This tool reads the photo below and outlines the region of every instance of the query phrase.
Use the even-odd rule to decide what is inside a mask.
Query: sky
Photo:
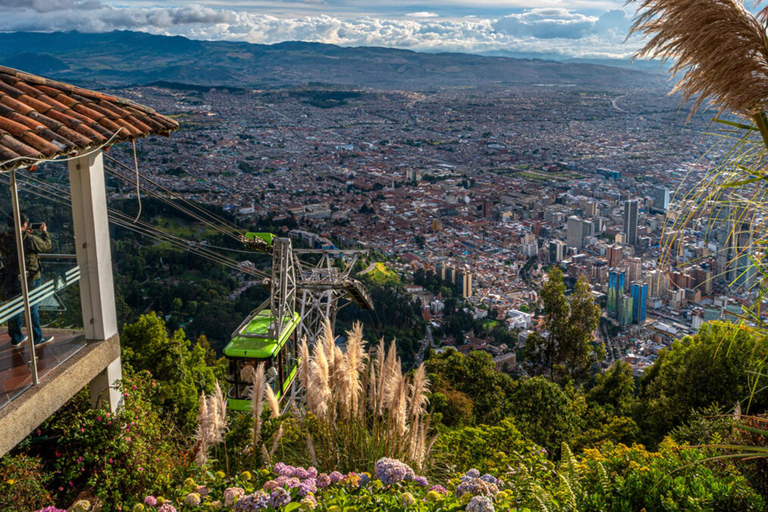
[[[351,46],[381,46],[422,51],[441,51],[554,58],[627,59],[642,45],[638,38],[625,41],[634,11],[619,0],[386,0],[216,0],[197,2],[178,0],[0,0],[0,31],[60,31],[103,32],[115,30],[137,30],[156,34],[185,36],[193,39],[243,41],[266,44],[300,40]]]

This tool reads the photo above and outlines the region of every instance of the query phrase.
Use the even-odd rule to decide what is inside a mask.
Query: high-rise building
[[[623,256],[623,250],[621,246],[617,244],[607,246],[606,257],[607,255],[608,263],[609,267],[613,268],[619,266],[622,260]]]
[[[577,216],[572,216],[568,218],[567,229],[567,247],[574,247],[580,251],[583,247],[583,224],[582,219]]]
[[[566,244],[559,240],[552,240],[549,244],[549,263],[558,263],[562,261],[565,257],[566,251]]]
[[[648,272],[648,280],[649,288],[648,290],[649,296],[662,299],[666,299],[669,285],[669,279],[666,273],[660,270],[656,269]]]
[[[433,219],[431,223],[431,227],[434,232],[439,232],[441,229],[441,223],[439,219]]]
[[[587,217],[592,217],[597,215],[597,206],[596,202],[592,201],[589,201],[585,203],[584,208],[584,215]]]
[[[626,243],[633,246],[637,244],[638,217],[639,209],[638,201],[635,199],[631,200],[624,201],[624,209],[623,230],[626,236]]]
[[[458,271],[455,273],[456,277],[456,284],[457,290],[460,294],[462,298],[468,298],[472,296],[472,274],[469,272],[464,272]]]
[[[631,284],[632,306],[632,321],[641,325],[645,324],[647,303],[648,287],[647,283],[646,283],[636,281]]]
[[[621,298],[619,308],[619,321],[620,325],[625,326],[631,324],[633,320],[633,301],[632,297],[624,294]]]
[[[621,302],[621,298],[624,294],[624,290],[626,277],[626,271],[623,269],[611,268],[608,273],[609,281],[607,304],[608,314],[615,318],[619,317]]]
[[[654,208],[658,210],[663,210],[665,211],[669,208],[670,194],[668,189],[661,187],[659,187],[654,190]]]

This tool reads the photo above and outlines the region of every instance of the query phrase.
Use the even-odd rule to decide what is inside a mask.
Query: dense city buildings
[[[749,248],[759,222],[739,217],[735,207],[698,207],[683,191],[690,190],[725,155],[717,150],[706,152],[712,142],[705,134],[710,118],[698,115],[685,125],[675,99],[660,97],[657,90],[601,91],[563,87],[520,87],[422,91],[352,90],[344,101],[329,106],[318,101],[328,90],[306,88],[244,91],[171,89],[136,87],[118,92],[180,117],[182,130],[167,140],[139,141],[145,173],[161,185],[186,198],[231,210],[246,224],[253,218],[295,222],[299,227],[292,233],[309,245],[372,249],[407,279],[417,268],[436,273],[474,315],[480,317],[495,309],[507,330],[520,331],[522,323],[510,311],[532,312],[529,329],[541,330],[539,291],[551,266],[562,267],[569,287],[584,275],[603,310],[602,326],[594,334],[608,347],[606,363],[626,356],[638,373],[654,359],[657,352],[675,339],[694,332],[703,321],[731,318],[750,298]],[[425,306],[425,318],[440,325],[444,298],[422,290],[412,292]],[[115,186],[110,191],[114,197],[135,197],[132,188]],[[118,151],[115,156],[130,163],[132,154]]]

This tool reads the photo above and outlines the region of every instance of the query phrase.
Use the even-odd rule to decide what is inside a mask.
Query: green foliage
[[[162,412],[174,418],[181,429],[190,432],[194,427],[198,410],[200,393],[204,391],[208,393],[212,393],[216,379],[215,370],[206,364],[206,350],[200,343],[192,346],[182,330],[178,330],[169,336],[164,321],[154,313],[146,314],[142,315],[136,323],[125,326],[121,335],[121,343],[123,350],[123,363],[135,371],[148,371],[157,377],[158,393],[154,396]]]
[[[743,327],[725,323],[714,322],[702,327],[696,335],[675,341],[668,350],[662,350],[653,366],[647,370],[641,382],[640,405],[636,414],[636,420],[648,437],[648,442],[657,442],[669,431],[682,424],[691,417],[692,411],[712,405],[730,409],[738,402],[742,404],[742,410],[765,410],[768,405],[768,396],[764,391],[753,395],[753,389],[761,389],[764,385],[757,382],[759,372],[764,374],[765,360],[768,348],[763,340],[757,340],[751,331]]]
[[[464,399],[465,395],[471,401],[475,423],[495,424],[507,415],[508,398],[514,387],[514,381],[507,375],[496,371],[492,357],[484,351],[472,351],[466,357],[451,348],[443,353],[432,357],[426,362],[427,372],[440,376],[440,382],[434,389],[436,393],[441,393],[449,400],[444,409],[436,408],[436,412],[443,412],[443,421],[447,422],[454,418],[455,423],[445,423],[449,425],[460,425],[466,421],[469,406]],[[454,390],[464,395],[455,395]],[[449,412],[450,407],[454,409],[455,413]]]
[[[601,360],[605,353],[602,346],[595,346],[593,333],[598,326],[600,317],[600,308],[595,304],[587,280],[582,275],[577,281],[570,302],[565,294],[566,287],[563,281],[562,271],[557,266],[549,272],[549,281],[541,288],[541,296],[545,312],[544,325],[549,334],[546,338],[538,335],[530,336],[526,343],[526,356],[528,364],[534,374],[541,374],[548,370],[550,378],[560,381],[567,377],[574,380],[583,381],[592,362]]]
[[[35,509],[40,509],[51,502],[51,497],[45,486],[51,478],[51,474],[46,474],[40,460],[35,457],[30,457],[22,453],[15,455],[7,455],[0,459],[0,510],[8,512],[25,512]]]
[[[532,471],[547,467],[545,451],[522,436],[511,418],[506,418],[494,426],[483,425],[444,431],[437,439],[433,452],[436,465],[449,465],[461,471],[465,471],[474,468],[499,476],[505,474],[508,470],[522,465],[527,467]]]
[[[525,436],[547,449],[549,453],[554,454],[558,453],[563,442],[568,442],[578,429],[578,418],[575,413],[568,395],[558,385],[543,377],[536,377],[525,380],[519,381],[514,391],[509,398],[510,413],[514,418],[515,424]]]
[[[632,371],[632,367],[627,363],[623,361],[618,361],[605,373],[596,375],[594,387],[587,393],[587,400],[595,402],[605,407],[609,407],[615,413],[619,415],[631,415],[634,406],[635,390],[635,383]]]
[[[71,501],[79,490],[87,489],[103,501],[105,511],[119,510],[133,504],[134,497],[142,493],[161,490],[177,479],[188,464],[185,441],[172,426],[157,413],[154,405],[161,391],[158,384],[147,371],[134,375],[127,375],[120,388],[124,398],[124,405],[115,415],[104,409],[91,409],[87,389],[77,395],[41,427],[40,436],[58,439],[54,450],[39,448],[52,478],[52,488],[57,489],[58,501]],[[37,450],[33,445],[31,451]]]
[[[639,445],[631,446],[607,444],[599,449],[585,450],[581,463],[575,469],[567,468],[565,461],[561,462],[559,470],[568,472],[578,503],[578,510],[583,512],[638,510],[693,511],[753,511],[764,510],[766,505],[761,496],[751,489],[745,479],[731,463],[707,462],[706,458],[717,454],[712,451],[678,447],[671,441],[665,441],[659,453],[649,452]]]

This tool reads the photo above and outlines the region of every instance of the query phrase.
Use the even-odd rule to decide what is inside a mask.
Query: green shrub
[[[0,459],[0,510],[7,512],[25,512],[36,509],[40,509],[51,501],[51,497],[45,486],[50,479],[50,475],[46,475],[43,470],[39,459],[22,454],[16,455],[7,455]]]

